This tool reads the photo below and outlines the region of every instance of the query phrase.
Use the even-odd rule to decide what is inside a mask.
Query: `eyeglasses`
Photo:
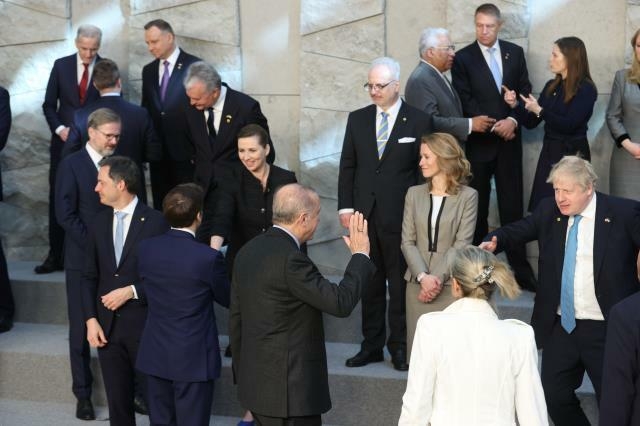
[[[120,140],[121,136],[120,134],[108,134],[96,128],[93,129],[95,130],[102,134],[108,140],[113,140],[111,139],[118,141]]]
[[[455,52],[455,45],[449,45],[447,46],[441,46],[431,47],[436,50],[441,50],[449,52]]]
[[[392,83],[396,81],[397,80],[392,80],[385,84],[375,84],[365,83],[363,87],[365,91],[366,91],[370,92],[373,88],[377,91],[381,91]]]

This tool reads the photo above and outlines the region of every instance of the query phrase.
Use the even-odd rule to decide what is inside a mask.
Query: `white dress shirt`
[[[501,53],[500,45],[497,39],[493,46],[485,46],[477,42],[480,49],[486,62],[488,67],[491,68],[490,63],[490,54],[488,50],[492,47],[496,49],[494,53],[494,57],[499,67],[501,76],[504,76],[502,60],[501,59],[502,56]]]
[[[125,243],[135,209],[138,203],[138,198],[136,195],[131,202],[124,208],[120,210],[114,210],[112,226],[112,233],[113,245],[115,248],[115,241],[117,222],[117,218],[115,214],[117,211],[121,211],[127,214],[126,215],[123,220],[123,244]],[[138,299],[137,291],[134,285],[132,283],[131,287],[133,292],[133,298]]]
[[[214,127],[216,131],[216,135],[219,131],[222,114],[226,97],[227,91],[226,86],[222,85],[220,89],[220,95],[217,100],[213,106],[214,118]],[[209,117],[209,109],[204,109],[205,123]]]
[[[164,59],[166,60],[161,59],[159,60],[158,75],[159,81],[158,79],[159,88],[161,85],[165,67],[164,66],[164,60],[168,61],[169,63],[168,68],[169,72],[169,76],[171,76],[177,62],[180,52],[180,50],[177,46],[168,58]]]
[[[538,369],[538,357],[533,330],[529,325],[517,320],[500,320],[487,301],[467,297],[458,300],[441,312],[431,312],[420,317],[415,334],[407,383],[399,425],[422,426],[514,426],[516,414],[521,426],[548,426],[547,410]]]
[[[97,170],[99,169],[99,162],[105,157],[100,154],[87,142],[85,146],[85,147],[87,151]]]

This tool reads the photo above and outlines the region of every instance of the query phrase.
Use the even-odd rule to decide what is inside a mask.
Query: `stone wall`
[[[125,1],[71,0],[0,0],[0,83],[11,91],[14,123],[9,143],[0,156],[5,184],[5,202],[0,204],[0,234],[11,259],[38,259],[46,253],[48,144],[50,135],[40,108],[52,61],[74,51],[73,40],[78,24],[94,23],[106,32],[100,54],[118,61],[125,79],[124,95],[133,102],[139,101],[141,67],[152,59],[145,47],[142,27],[148,20],[160,17],[172,22],[182,48],[216,65],[226,83],[257,98],[270,122],[279,165],[295,170],[299,180],[316,188],[322,196],[322,221],[309,252],[327,270],[341,270],[348,258],[336,216],[337,166],[348,112],[370,103],[363,86],[370,60],[382,55],[394,56],[402,65],[402,85],[417,62],[417,40],[422,29],[428,26],[448,27],[458,48],[474,40],[473,11],[479,2],[464,0],[390,0],[275,0],[267,3],[257,0],[135,0]],[[637,1],[587,2],[571,0],[497,0],[506,20],[501,36],[524,47],[534,91],[539,91],[550,76],[546,62],[554,39],[570,34],[582,37],[588,48],[591,69],[600,94],[589,132],[595,166],[601,176],[600,189],[608,190],[608,164],[613,143],[604,124],[604,114],[615,70],[629,62],[631,51],[628,40],[640,23],[640,6]],[[541,143],[542,129],[524,132],[525,196],[527,200]]]

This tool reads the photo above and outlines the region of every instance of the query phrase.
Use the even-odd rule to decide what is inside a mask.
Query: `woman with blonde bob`
[[[513,299],[519,295],[520,290],[509,267],[492,254],[477,247],[470,246],[453,252],[451,260],[451,292],[456,301],[443,311],[423,315],[418,322],[413,351],[399,425],[464,426],[503,425],[516,425],[516,417],[521,426],[548,425],[546,405],[537,366],[538,358],[533,329],[525,323],[515,319],[499,320],[490,303],[491,296],[497,288],[503,296]]]
[[[442,310],[454,300],[449,291],[442,291],[444,285],[449,283],[449,273],[445,259],[449,250],[466,246],[472,242],[476,222],[478,198],[477,191],[465,185],[471,175],[470,165],[457,141],[453,136],[443,133],[435,133],[422,137],[421,141],[419,166],[427,183],[412,187],[408,190],[405,201],[401,240],[401,248],[408,266],[405,276],[407,282],[406,293],[407,348],[410,356],[413,337],[418,319],[424,313]]]

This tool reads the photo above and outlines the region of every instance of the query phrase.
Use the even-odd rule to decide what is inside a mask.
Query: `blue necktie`
[[[123,249],[124,241],[124,220],[127,214],[127,213],[118,210],[115,214],[117,221],[116,228],[114,245],[115,253],[116,265],[119,264]]]
[[[575,215],[573,224],[569,231],[566,243],[563,267],[562,272],[560,309],[561,307],[561,325],[569,334],[575,329],[576,323],[575,318],[574,295],[574,282],[576,262],[578,226],[582,216],[580,215]]]
[[[501,92],[502,81],[502,77],[499,65],[496,59],[494,54],[496,50],[495,46],[487,49],[489,56],[489,63],[490,69],[496,84],[498,91]]]
[[[388,140],[388,116],[389,114],[385,112],[380,112],[382,118],[379,127],[377,134],[377,146],[379,160],[381,158],[384,152],[386,144]]]

